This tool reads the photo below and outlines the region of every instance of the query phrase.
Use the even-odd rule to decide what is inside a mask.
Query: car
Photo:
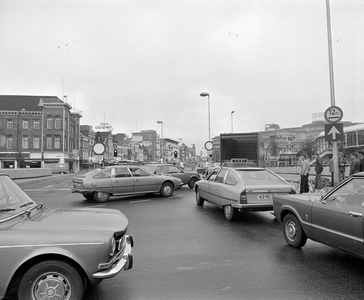
[[[282,230],[284,238],[287,244],[296,248],[300,248],[304,246],[309,239],[349,253],[354,256],[364,258],[363,220],[364,210],[364,171],[351,176],[337,185],[326,193],[305,193],[297,195],[281,196],[275,196],[273,201],[274,207],[274,214],[277,220],[282,223]]]
[[[134,243],[132,237],[127,234],[129,221],[119,210],[100,208],[72,208],[47,207],[40,203],[35,202],[15,183],[5,174],[0,174],[0,263],[1,267],[0,278],[0,300],[10,293],[18,293],[17,300],[42,299],[66,299],[81,300],[88,285],[98,283],[105,279],[116,276],[120,271],[132,269],[133,263],[132,248]]]
[[[52,174],[66,174],[70,173],[69,167],[66,164],[62,163],[58,163],[54,164],[47,164],[46,163],[45,168],[49,168],[52,169]]]
[[[147,170],[153,174],[162,175],[167,175],[175,177],[181,179],[183,183],[183,185],[187,185],[192,189],[197,181],[200,179],[200,175],[196,172],[187,172],[172,164],[148,164],[143,166],[143,168]]]
[[[222,167],[214,170],[206,179],[202,179],[195,184],[195,188],[196,204],[202,207],[205,201],[223,208],[225,218],[230,221],[236,220],[239,212],[246,210],[251,210],[262,211],[273,210],[273,196],[280,194],[296,194],[295,188],[289,183],[278,175],[268,169],[256,167]]]
[[[81,193],[86,199],[90,200],[94,199],[98,202],[105,202],[109,200],[110,196],[118,196],[133,195],[153,193],[159,193],[164,197],[169,197],[173,195],[174,190],[179,188],[183,185],[182,181],[178,178],[167,176],[161,176],[152,174],[140,166],[132,165],[119,165],[115,166],[110,166],[96,169],[75,177],[73,179],[71,190],[74,193]]]

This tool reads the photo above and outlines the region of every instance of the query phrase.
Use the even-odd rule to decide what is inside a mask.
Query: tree
[[[275,138],[272,138],[270,141],[269,146],[269,150],[270,154],[274,157],[277,157],[279,153],[278,154],[279,147],[277,142]]]
[[[307,155],[308,158],[310,158],[314,155],[317,150],[313,145],[314,138],[312,136],[308,136],[300,142],[300,146],[301,150],[297,153],[297,156],[299,156],[303,154]]]

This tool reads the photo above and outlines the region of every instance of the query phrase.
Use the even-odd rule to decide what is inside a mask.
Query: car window
[[[131,177],[131,175],[128,169],[129,168],[123,167],[121,168],[115,168],[115,176],[116,178],[125,177]]]
[[[94,179],[100,179],[111,178],[111,169],[108,169],[104,170],[94,175],[93,176]]]
[[[225,174],[227,173],[227,170],[223,169],[221,169],[219,173],[217,175],[215,179],[215,182],[223,183],[224,181]]]
[[[150,173],[146,173],[148,172],[143,169],[138,167],[130,167],[130,171],[131,171],[133,177],[150,176],[151,176]]]
[[[250,185],[279,185],[283,183],[283,181],[278,177],[266,170],[252,170],[246,169],[248,170],[237,170],[238,175],[239,175],[244,182],[245,184]]]
[[[225,184],[234,186],[238,183],[238,179],[235,176],[231,171],[228,171],[227,176],[226,174]]]
[[[167,173],[181,173],[180,169],[179,169],[175,166],[168,166],[167,169]]]
[[[331,202],[337,204],[343,204],[353,206],[357,206],[364,207],[364,179],[357,178],[353,178],[353,179],[349,181],[325,199],[329,203]]]
[[[163,174],[167,173],[166,167],[164,166],[158,166],[156,169],[155,174]]]

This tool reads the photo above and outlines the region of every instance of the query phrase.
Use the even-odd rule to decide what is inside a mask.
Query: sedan
[[[132,237],[127,235],[128,219],[118,210],[101,208],[71,209],[55,207],[45,207],[40,203],[36,203],[30,198],[5,174],[0,174],[0,263],[1,267],[0,278],[0,300],[9,292],[17,291],[19,300],[38,299],[63,299],[82,300],[88,284],[96,284],[105,279],[116,276],[120,271],[131,269],[133,264],[132,250],[133,242]]]
[[[180,179],[168,176],[160,176],[152,174],[146,170],[139,166],[133,165],[120,165],[116,166],[112,166],[96,169],[74,178],[71,190],[75,193],[81,193],[88,200],[94,199],[98,202],[105,202],[109,200],[110,196],[115,196],[134,195],[152,193],[159,193],[164,197],[169,197],[173,195],[174,190],[180,188],[183,184]]]
[[[187,185],[192,189],[197,181],[200,179],[200,175],[196,172],[188,172],[184,171],[176,166],[171,164],[148,164],[143,166],[143,168],[147,170],[153,174],[162,175],[167,175],[181,179],[184,185]]]
[[[337,185],[326,194],[317,194],[306,193],[294,196],[274,196],[274,213],[278,221],[282,223],[282,229],[284,238],[288,245],[298,248],[302,247],[306,244],[307,238],[349,253],[360,258],[364,259],[364,231],[363,227],[364,205],[364,172],[353,175]]]
[[[239,212],[246,210],[253,210],[264,211],[273,209],[273,196],[281,194],[296,194],[295,189],[285,180],[273,172],[265,168],[249,167],[223,167],[214,170],[206,179],[202,179],[195,184],[196,204],[202,206],[205,201],[223,208],[226,220],[232,221],[236,219]]]

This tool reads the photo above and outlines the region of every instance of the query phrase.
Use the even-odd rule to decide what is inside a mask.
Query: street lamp
[[[205,92],[204,92],[200,93],[201,98],[202,97],[206,97],[207,95],[208,99],[208,133],[209,131],[208,141],[212,140],[211,139],[210,128],[210,98],[209,93]]]
[[[157,121],[158,124],[161,124],[161,131],[160,146],[160,157],[163,163],[163,148],[162,144],[163,136],[163,121]]]
[[[231,131],[233,134],[233,117],[234,111],[231,111]]]

